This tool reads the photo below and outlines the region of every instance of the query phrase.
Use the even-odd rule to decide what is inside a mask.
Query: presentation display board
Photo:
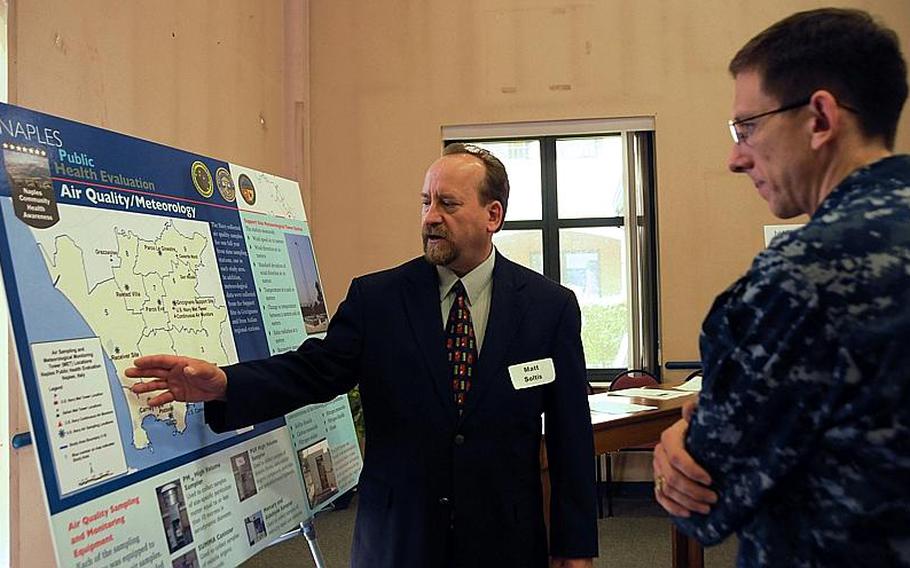
[[[218,435],[205,426],[202,405],[177,402],[154,408],[147,406],[148,395],[134,395],[123,372],[140,354],[171,353],[196,357],[221,365],[257,359],[296,348],[305,338],[325,332],[328,318],[304,208],[296,182],[218,160],[9,105],[0,105],[0,257],[31,430],[38,455],[58,564],[77,567],[154,566],[232,566],[253,555],[275,537],[306,520],[356,484],[362,462],[346,396],[240,431]]]

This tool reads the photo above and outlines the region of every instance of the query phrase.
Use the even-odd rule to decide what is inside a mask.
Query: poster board
[[[139,354],[176,353],[224,364],[257,359],[296,348],[305,338],[323,334],[328,320],[306,216],[296,182],[226,162],[9,105],[0,105],[0,258],[31,431],[36,447],[58,565],[79,567],[136,566],[232,566],[253,555],[275,537],[305,521],[356,484],[362,464],[347,397],[298,410],[288,416],[231,433],[215,434],[204,424],[202,404],[175,403],[150,409],[147,395],[134,395],[123,372]]]

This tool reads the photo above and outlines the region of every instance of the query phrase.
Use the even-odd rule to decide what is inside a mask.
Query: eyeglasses
[[[729,120],[728,124],[730,132],[735,144],[740,144],[745,143],[752,134],[757,126],[756,120],[763,117],[796,109],[808,105],[811,100],[810,96],[795,102],[785,104],[775,109],[744,118],[735,120]]]

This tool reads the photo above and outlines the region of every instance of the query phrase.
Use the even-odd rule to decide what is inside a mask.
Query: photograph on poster
[[[195,549],[193,549],[173,559],[172,568],[201,568]]]
[[[290,263],[294,276],[300,307],[304,321],[305,329],[308,335],[327,331],[328,325],[328,316],[317,269],[311,240],[308,235],[285,234]]]
[[[29,226],[43,229],[54,225],[60,219],[51,178],[49,161],[44,151],[4,144],[3,158],[12,194],[15,197],[12,202],[16,216]]]
[[[300,464],[307,496],[311,510],[338,492],[338,486],[331,454],[327,440],[323,439],[314,444],[298,451],[298,457]]]
[[[182,486],[179,480],[171,482],[156,488],[156,492],[163,525],[170,554],[193,542],[193,537],[187,512]]]
[[[230,458],[239,500],[242,501],[257,494],[258,490],[254,478],[251,464],[249,456],[249,452],[243,452]]]
[[[252,546],[263,539],[267,536],[267,532],[263,518],[262,511],[258,511],[244,519],[249,545]]]

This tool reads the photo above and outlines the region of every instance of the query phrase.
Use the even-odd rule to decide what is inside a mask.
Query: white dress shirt
[[[477,352],[479,357],[481,351],[489,314],[492,292],[492,280],[495,257],[495,247],[488,258],[460,279],[466,291],[468,303],[477,344]],[[443,326],[445,328],[454,299],[452,289],[459,278],[455,273],[446,267],[437,265],[439,280],[440,306]]]

